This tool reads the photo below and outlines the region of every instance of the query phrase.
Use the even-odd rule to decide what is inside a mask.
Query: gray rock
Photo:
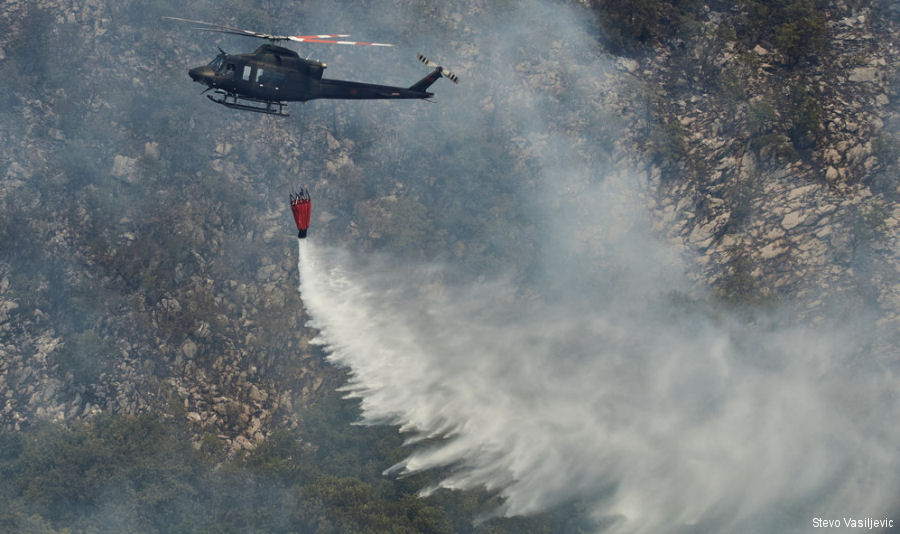
[[[159,143],[154,141],[149,141],[145,143],[144,150],[144,156],[148,158],[154,159],[158,159],[160,155],[159,150]]]
[[[137,181],[136,171],[137,165],[137,159],[121,155],[115,155],[111,172],[112,175],[123,179],[129,183],[136,183]]]
[[[782,218],[781,225],[785,230],[790,230],[803,223],[806,217],[806,216],[803,210],[798,210],[789,213]]]
[[[188,339],[181,345],[181,350],[185,357],[189,359],[193,359],[197,352],[198,348],[196,344],[192,340]]]
[[[851,71],[848,80],[852,82],[872,82],[876,80],[880,69],[873,67],[857,67]]]
[[[256,385],[250,385],[249,397],[251,401],[257,404],[261,404],[265,402],[269,395],[264,391],[259,390]]]

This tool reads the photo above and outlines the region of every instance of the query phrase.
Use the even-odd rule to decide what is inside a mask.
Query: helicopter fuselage
[[[408,88],[349,81],[324,79],[323,75],[326,65],[318,61],[300,58],[296,52],[276,45],[264,44],[251,54],[229,55],[223,52],[207,65],[190,69],[189,74],[193,80],[215,90],[221,98],[208,97],[215,102],[241,109],[284,115],[282,111],[273,111],[275,105],[281,110],[286,102],[295,101],[303,102],[315,99],[426,99],[434,95],[424,90],[441,76],[441,69],[437,68],[430,75]],[[265,107],[239,103],[239,100],[262,103]]]

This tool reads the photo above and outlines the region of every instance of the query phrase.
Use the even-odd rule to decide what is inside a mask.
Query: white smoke
[[[497,146],[516,146],[531,157],[516,196],[543,237],[534,270],[508,264],[509,278],[459,283],[460,272],[452,265],[413,264],[385,255],[362,257],[306,239],[300,242],[301,299],[332,362],[351,371],[346,393],[361,400],[364,423],[397,425],[418,445],[410,457],[387,471],[393,475],[449,467],[440,487],[457,489],[483,487],[502,493],[505,515],[533,514],[570,501],[588,502],[599,527],[622,533],[693,532],[807,532],[815,519],[879,517],[897,511],[900,477],[897,381],[889,367],[862,349],[867,343],[850,325],[796,325],[789,309],[763,317],[738,317],[704,303],[706,297],[687,278],[677,252],[653,239],[641,184],[626,170],[595,155],[603,140],[620,139],[606,120],[600,81],[610,79],[610,58],[594,54],[582,15],[555,4],[528,1],[504,6],[503,24],[486,29],[473,14],[460,15],[461,40],[477,35],[480,48],[470,56],[478,61],[467,70],[474,91],[442,87],[442,106],[420,112],[441,126],[432,129],[404,127],[404,147],[440,155],[449,151],[450,139],[468,139],[487,128],[481,118],[487,105],[504,125],[491,132]],[[446,188],[474,181],[470,195],[478,194],[478,179],[498,181],[490,169],[455,168],[453,159],[439,166]]]
[[[437,445],[422,446],[390,472],[405,473],[450,466],[453,472],[439,486],[454,489],[484,487],[502,492],[506,515],[532,514],[573,499],[590,502],[597,520],[614,520],[614,532],[706,531],[715,532],[808,531],[814,518],[879,517],[896,504],[900,467],[895,379],[873,365],[860,363],[851,332],[742,322],[674,297],[639,265],[629,272],[636,235],[628,231],[603,241],[608,266],[579,273],[584,298],[568,297],[552,303],[506,281],[447,286],[443,269],[430,265],[406,266],[382,256],[363,261],[339,249],[300,241],[301,296],[332,362],[352,370],[346,392],[361,400],[364,422],[396,424],[414,440],[441,437]]]

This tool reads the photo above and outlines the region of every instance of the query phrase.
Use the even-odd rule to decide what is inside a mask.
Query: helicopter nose
[[[215,75],[212,69],[207,66],[201,66],[189,70],[189,75],[193,81],[201,83],[208,83],[210,79]]]

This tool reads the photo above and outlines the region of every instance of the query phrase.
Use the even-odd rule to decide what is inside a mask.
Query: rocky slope
[[[798,304],[805,314],[820,318],[838,308],[850,315],[864,311],[877,315],[877,335],[882,349],[897,354],[900,307],[900,181],[898,174],[900,61],[897,53],[900,31],[897,18],[866,5],[833,2],[827,12],[827,38],[824,52],[808,65],[793,66],[764,42],[744,51],[736,41],[721,38],[721,30],[737,12],[705,10],[701,29],[694,38],[660,50],[639,61],[622,60],[622,70],[643,79],[650,94],[651,120],[663,134],[643,135],[655,126],[635,130],[634,143],[655,153],[665,149],[670,156],[647,171],[656,186],[656,229],[699,255],[697,278],[726,292],[739,290]],[[783,99],[803,83],[816,100],[821,131],[814,146],[801,151],[792,146],[785,123]],[[620,110],[633,103],[621,102]]]
[[[472,196],[480,162],[506,162],[526,187],[536,154],[547,152],[546,137],[518,132],[503,111],[547,99],[558,131],[582,135],[609,117],[627,138],[607,134],[608,146],[573,144],[578,157],[589,163],[604,153],[613,161],[645,173],[657,231],[695,258],[698,285],[716,287],[724,297],[740,302],[795,301],[802,314],[821,318],[836,304],[873,314],[873,339],[884,350],[897,352],[900,323],[900,217],[897,151],[900,20],[865,3],[834,2],[827,12],[827,43],[817,62],[792,66],[765,42],[745,47],[720,30],[739,14],[722,7],[703,9],[697,32],[633,57],[612,58],[610,72],[581,68],[597,50],[580,49],[557,35],[549,47],[514,51],[511,72],[518,83],[494,79],[483,63],[497,43],[479,43],[476,24],[489,8],[475,1],[441,9],[408,2],[407,10],[448,24],[446,39],[458,52],[458,69],[485,84],[472,110],[382,107],[368,115],[342,104],[316,108],[301,120],[283,122],[246,114],[225,114],[186,90],[185,66],[208,60],[210,45],[147,21],[176,13],[171,5],[148,8],[127,3],[45,1],[4,3],[0,24],[11,29],[0,41],[0,244],[0,425],[14,430],[42,419],[74,421],[102,410],[130,414],[151,410],[165,412],[194,426],[198,442],[215,435],[233,449],[251,447],[276,426],[298,424],[298,409],[340,382],[340,373],[326,365],[310,340],[296,287],[296,251],[282,197],[298,177],[314,182],[319,200],[315,223],[324,235],[364,248],[395,247],[428,258],[444,253],[490,267],[497,251],[491,235],[450,229],[457,209],[429,196],[443,168],[459,177],[440,188],[466,196],[478,220],[465,224],[500,227],[514,209],[505,185]],[[451,123],[453,114],[471,114],[506,135],[501,145],[479,137],[484,133],[416,130],[421,144],[438,135],[458,152],[416,155],[403,146],[416,113]],[[809,146],[791,139],[796,103],[815,121]],[[502,228],[510,249],[527,250],[531,230]],[[565,108],[572,78],[592,91]],[[198,16],[214,17],[212,6],[201,5]],[[266,15],[247,7],[249,20]]]
[[[5,75],[0,140],[3,249],[0,270],[0,426],[14,430],[41,420],[74,421],[104,410],[127,415],[156,410],[183,419],[196,430],[198,447],[202,436],[216,436],[232,448],[251,447],[274,427],[296,424],[298,410],[338,378],[309,343],[309,333],[296,327],[305,321],[296,289],[296,261],[292,236],[284,231],[284,212],[263,202],[244,180],[257,158],[241,164],[225,158],[232,147],[207,134],[195,142],[212,156],[210,176],[205,182],[197,176],[198,162],[179,165],[197,154],[185,146],[186,127],[174,112],[153,117],[144,113],[185,72],[177,54],[188,53],[176,46],[164,51],[156,33],[141,27],[136,6],[93,2],[6,3],[0,15],[12,38],[1,44],[0,65]],[[64,57],[54,55],[60,41],[70,46]],[[259,131],[242,136],[246,142]]]

